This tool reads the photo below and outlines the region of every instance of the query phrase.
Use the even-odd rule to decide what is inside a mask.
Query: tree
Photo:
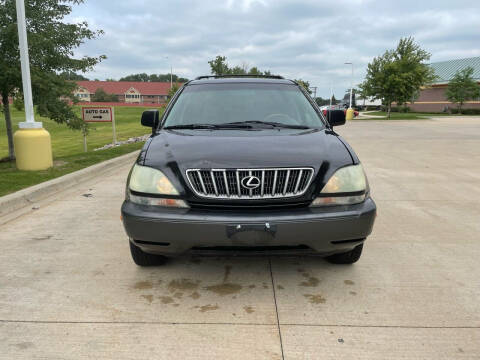
[[[261,75],[270,76],[274,75],[268,70],[264,71],[259,70],[257,67],[248,68],[249,66],[247,62],[243,62],[241,66],[239,65],[232,67],[230,67],[225,56],[218,55],[215,59],[208,61],[211,69],[211,73],[214,75]]]
[[[400,105],[412,100],[415,94],[419,91],[420,87],[427,85],[435,79],[433,71],[425,62],[430,59],[430,54],[421,48],[415,43],[413,38],[401,38],[395,50],[387,50],[382,56],[376,57],[367,65],[367,74],[365,80],[360,86],[365,91],[365,95],[378,99],[382,99],[387,108],[387,117],[390,118],[391,104],[395,102]]]
[[[88,81],[89,79],[80,74],[76,74],[75,72],[71,71],[64,71],[59,75],[62,77],[66,80],[77,81]]]
[[[457,71],[453,78],[449,81],[447,89],[445,93],[447,99],[453,103],[456,103],[458,107],[459,113],[461,113],[463,104],[467,101],[475,99],[480,97],[480,87],[477,82],[473,78],[473,73],[474,69],[471,67],[467,67],[467,68]]]
[[[119,81],[131,81],[154,82],[170,82],[170,77],[171,77],[170,73],[166,74],[151,74],[149,75],[145,73],[141,73],[139,74],[134,74],[128,75],[119,79]],[[174,82],[178,82],[183,83],[188,81],[188,79],[186,78],[180,77],[176,74],[172,74],[172,81]]]
[[[180,87],[178,83],[174,83],[172,87],[169,90],[167,96],[167,104],[168,104]]]
[[[310,94],[312,94],[312,92],[309,87],[310,87],[310,86],[309,82],[301,79],[296,79],[295,81],[300,85]]]
[[[214,75],[226,75],[231,74],[231,71],[226,61],[226,57],[218,55],[215,59],[208,61],[209,66],[210,65],[211,69],[211,73]]]
[[[118,96],[114,94],[107,94],[103,88],[98,88],[95,92],[91,100],[94,102],[118,102]]]
[[[366,101],[369,96],[366,90],[364,89],[363,84],[359,84],[357,88],[355,89],[354,87],[355,94],[358,95],[358,99],[356,97],[356,101],[357,100],[362,99],[361,104],[357,104],[358,106],[362,106],[365,107],[365,105]]]
[[[334,95],[335,94],[332,94],[331,101],[332,105],[335,105],[337,101]]]
[[[253,67],[249,69],[248,74],[249,75],[262,75],[262,73],[257,67]]]
[[[433,69],[427,64],[425,62],[429,60],[431,55],[427,51],[422,49],[419,45],[415,43],[412,37],[400,39],[399,43],[394,53],[394,57],[400,76],[401,87],[396,101],[398,105],[405,104],[414,100],[418,96],[420,88],[434,81],[435,77]]]
[[[87,40],[93,39],[102,34],[102,30],[96,31],[89,30],[87,22],[71,23],[64,22],[64,18],[72,12],[71,4],[80,4],[85,0],[28,0],[25,4],[33,99],[38,114],[64,124],[74,129],[81,129],[84,125],[82,120],[65,99],[75,100],[73,91],[77,85],[58,74],[62,72],[85,72],[91,70],[97,63],[106,58],[104,55],[96,57],[85,56],[81,58],[73,58],[73,50]],[[10,161],[15,158],[14,152],[12,127],[9,103],[9,97],[22,88],[15,3],[15,0],[0,0],[0,76],[0,92],[6,124]]]
[[[314,99],[318,106],[330,105],[329,104],[330,101],[329,98],[325,98],[325,99],[321,97],[317,97]]]
[[[24,109],[24,100],[23,95],[21,92],[17,92],[13,98],[13,104],[16,110],[17,109],[19,111],[23,111]]]

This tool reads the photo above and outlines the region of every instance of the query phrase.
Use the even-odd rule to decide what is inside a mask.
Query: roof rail
[[[226,78],[233,77],[258,78],[266,78],[279,79],[283,79],[285,78],[279,75],[264,75],[244,74],[224,74],[220,75],[210,75],[200,76],[194,79],[197,80],[212,78]]]

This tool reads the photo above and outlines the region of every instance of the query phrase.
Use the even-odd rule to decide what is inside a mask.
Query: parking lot
[[[353,147],[364,164],[379,213],[373,232],[367,241],[360,261],[352,266],[334,265],[315,257],[186,257],[173,260],[163,267],[139,268],[131,260],[127,240],[119,217],[126,176],[131,164],[126,164],[118,171],[62,193],[54,201],[41,203],[38,208],[0,226],[0,359],[183,359],[187,358],[282,359],[479,359],[480,352],[480,117],[447,118],[417,121],[355,121],[337,129]]]

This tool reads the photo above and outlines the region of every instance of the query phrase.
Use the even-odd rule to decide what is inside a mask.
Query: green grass
[[[115,157],[140,149],[144,143],[129,144],[106,150],[94,151],[92,150],[112,142],[112,128],[111,123],[91,123],[90,131],[87,138],[88,152],[84,152],[83,145],[83,135],[80,131],[71,130],[64,125],[60,125],[51,120],[36,115],[36,121],[42,121],[44,128],[48,130],[51,136],[54,167],[44,171],[21,171],[17,170],[14,163],[6,162],[0,163],[0,196],[40,183]],[[125,140],[130,137],[143,135],[149,133],[149,129],[140,125],[140,114],[147,108],[139,107],[115,107],[115,114],[117,137],[118,141]],[[0,112],[0,159],[8,156],[8,149],[4,116]],[[14,130],[18,129],[18,122],[24,121],[24,113],[11,108]],[[80,107],[76,107],[76,111],[80,112]]]
[[[450,114],[442,113],[417,113],[413,112],[407,113],[391,112],[390,120],[416,120],[427,119],[431,117],[442,116],[447,116]],[[384,118],[357,118],[357,120],[386,120],[387,113],[380,111],[373,112],[368,112],[367,117],[368,115],[377,116],[381,116]]]

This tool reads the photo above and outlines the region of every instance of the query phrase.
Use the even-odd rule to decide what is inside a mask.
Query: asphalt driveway
[[[131,261],[126,238],[119,217],[129,163],[120,170],[63,193],[53,201],[0,226],[0,359],[214,359],[415,359],[480,359],[480,118],[466,117],[419,121],[355,121],[337,129],[354,148],[364,164],[378,209],[377,221],[359,262],[352,266],[332,265],[321,259],[309,257],[186,257],[173,260],[163,267],[139,268]]]

